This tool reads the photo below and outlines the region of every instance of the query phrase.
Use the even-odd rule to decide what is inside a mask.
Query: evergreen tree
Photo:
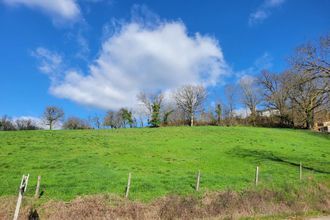
[[[153,103],[152,106],[152,111],[151,120],[149,122],[150,126],[153,127],[159,127],[160,125],[160,105],[157,103]]]
[[[222,107],[220,103],[216,105],[216,109],[215,110],[216,116],[217,124],[220,125],[222,116]]]

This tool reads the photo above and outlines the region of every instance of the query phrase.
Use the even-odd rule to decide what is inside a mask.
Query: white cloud
[[[235,72],[235,75],[238,79],[239,81],[242,77],[247,76],[251,76],[259,74],[262,70],[268,69],[272,67],[273,65],[273,58],[269,53],[265,52],[262,56],[258,57],[251,66],[245,69]]]
[[[63,63],[62,56],[57,53],[50,51],[47,49],[42,47],[38,47],[36,50],[32,51],[32,56],[36,57],[38,59],[39,63],[38,67],[39,71],[48,75],[53,82],[57,81],[59,78],[61,73],[62,63]]]
[[[268,69],[272,67],[273,65],[273,57],[267,52],[265,52],[262,56],[259,57],[254,61],[254,65],[255,69],[260,70]]]
[[[20,5],[35,9],[40,10],[51,16],[54,22],[57,23],[61,23],[64,21],[75,21],[79,18],[80,14],[80,10],[79,6],[76,1],[77,0],[3,0],[4,3],[11,6],[18,6]]]
[[[264,0],[264,2],[258,7],[256,11],[252,12],[249,17],[249,25],[252,26],[261,23],[271,15],[273,9],[280,6],[281,5],[286,1],[284,0]]]
[[[76,57],[84,60],[87,61],[89,53],[90,53],[89,43],[87,39],[83,34],[82,31],[80,31],[75,35],[74,36],[77,42],[78,46],[78,51],[75,55]]]
[[[284,3],[286,1],[284,0],[266,0],[264,4],[268,7],[277,7]]]
[[[225,61],[220,47],[214,38],[196,33],[192,36],[188,35],[186,28],[182,22],[166,22],[151,26],[134,21],[122,25],[115,33],[104,40],[99,56],[89,67],[89,71],[87,75],[75,70],[66,71],[65,77],[61,81],[57,80],[53,83],[50,89],[51,93],[57,97],[64,98],[86,105],[104,109],[117,109],[121,107],[133,107],[136,103],[136,96],[141,90],[146,91],[150,91],[169,90],[174,89],[184,84],[198,84],[202,83],[206,86],[215,85],[221,76],[226,74],[227,65]]]
[[[251,85],[256,81],[256,77],[249,75],[243,75],[240,79],[239,81],[240,83],[241,84],[253,86]]]

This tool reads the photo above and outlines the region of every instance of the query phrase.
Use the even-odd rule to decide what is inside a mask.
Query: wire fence
[[[63,183],[64,182],[50,183],[45,176],[41,181],[40,192],[46,192],[48,196],[55,195],[62,195],[67,193],[72,194],[72,192],[83,193],[96,192],[94,193],[111,192],[120,192],[128,198],[129,193],[127,189],[131,188],[133,193],[139,191],[143,192],[157,190],[160,184],[164,191],[180,191],[180,189],[192,192],[210,188],[214,189],[216,187],[209,187],[210,185],[217,186],[217,182],[224,181],[227,185],[229,181],[240,182],[241,185],[253,185],[258,186],[260,183],[263,184],[274,181],[272,174],[263,174],[262,166],[255,166],[254,175],[250,175],[250,177],[232,176],[209,175],[200,170],[191,173],[185,176],[177,176],[174,182],[169,178],[161,179],[161,180],[154,176],[154,182],[150,180],[146,181],[151,176],[146,174],[135,174],[133,171],[124,176],[116,175],[111,176],[103,175],[97,178],[91,174],[86,174],[84,179],[75,180],[73,175],[71,181]],[[2,181],[0,184],[0,195],[15,195],[19,190],[19,178],[17,178],[17,185],[12,184],[13,181]],[[305,169],[302,163],[300,162],[296,170],[296,174],[295,181],[301,181],[305,178],[303,172],[309,172],[309,168]],[[27,195],[32,195],[37,186],[37,176],[31,175]],[[254,173],[250,171],[251,174]]]

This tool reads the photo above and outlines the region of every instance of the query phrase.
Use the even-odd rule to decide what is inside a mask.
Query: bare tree
[[[195,115],[198,111],[202,110],[203,103],[205,102],[207,95],[206,91],[204,87],[199,85],[186,85],[178,89],[174,95],[175,100],[178,107],[179,108],[183,110],[190,118],[190,126],[194,126],[194,119]]]
[[[330,76],[330,33],[328,35],[321,37],[319,41],[313,43],[309,42],[297,48],[294,55],[290,58],[290,62],[293,68],[297,71],[306,73],[304,79],[300,82],[303,83],[317,78],[321,78],[329,82]],[[329,91],[329,88],[326,89]]]
[[[64,122],[63,127],[65,129],[74,129],[72,130],[81,129],[90,129],[90,127],[86,121],[77,117],[71,117],[69,118]]]
[[[104,124],[105,126],[109,126],[111,128],[116,128],[114,129],[121,128],[125,127],[125,119],[123,114],[123,110],[119,110],[121,111],[109,111],[107,112],[105,117],[104,118]]]
[[[242,101],[250,111],[251,113],[251,117],[253,125],[255,125],[256,121],[256,116],[257,116],[256,112],[256,108],[259,103],[261,102],[260,91],[258,87],[256,82],[257,82],[255,78],[253,77],[247,76],[249,77],[243,77],[240,81],[240,86],[242,93]]]
[[[329,101],[329,93],[324,93],[325,88],[326,90],[327,84],[320,78],[316,79],[302,83],[305,80],[304,73],[298,73],[296,74],[292,74],[290,79],[291,87],[289,93],[290,98],[295,106],[297,106],[296,110],[301,112],[303,116],[302,120],[306,121],[305,122],[305,127],[311,129],[314,125],[314,117],[322,108],[326,106]]]
[[[54,125],[60,121],[63,120],[64,116],[64,112],[61,108],[54,106],[47,106],[43,114],[43,119],[46,125],[48,125],[50,130],[52,130]]]
[[[168,121],[166,123],[166,124],[163,122],[165,125],[175,125],[177,126],[186,124],[187,118],[189,118],[185,112],[181,109],[176,107],[174,107],[172,112],[170,112],[165,120],[165,113],[163,117],[164,117],[163,121]],[[170,111],[169,109],[168,111]]]
[[[168,125],[172,118],[171,117],[175,111],[175,103],[167,102],[163,105],[161,115],[162,113],[162,124],[166,126]]]
[[[203,109],[200,114],[198,122],[199,125],[217,125],[217,119],[214,113],[214,107],[213,109],[210,105],[208,108],[208,110]]]
[[[161,110],[164,97],[163,93],[162,92],[154,93],[150,93],[148,94],[144,92],[141,92],[137,97],[137,98],[144,106],[147,111],[148,116],[148,120],[149,124],[153,127],[158,127],[161,121],[160,118],[160,112]]]
[[[267,71],[262,71],[258,81],[262,87],[263,97],[265,104],[267,108],[272,110],[274,109],[279,111],[280,122],[282,126],[287,126],[292,125],[292,120],[289,119],[290,106],[289,105],[289,97],[290,85],[288,79],[290,72],[284,72],[279,74],[271,73]]]
[[[136,119],[137,126],[142,127],[144,127],[144,122],[146,118],[147,118],[149,114],[147,114],[147,112],[145,110],[144,105],[142,108],[139,104],[134,110],[133,115],[135,115]]]
[[[102,124],[102,123],[101,119],[99,115],[95,114],[95,115],[88,118],[88,120],[91,126],[97,129],[100,129]]]
[[[11,119],[7,116],[6,115],[2,116],[2,117],[0,121],[0,130],[5,131],[9,131],[16,130],[15,126]]]
[[[36,125],[35,121],[30,120],[32,119],[16,119],[15,122],[16,126],[18,130],[36,130],[41,129]]]
[[[143,103],[143,104],[147,110],[150,115],[151,115],[153,111],[152,109],[152,105],[154,104],[158,104],[160,107],[163,101],[164,97],[163,92],[153,93],[140,92],[137,97],[138,100]]]
[[[324,37],[321,37],[319,42],[315,43],[307,43],[297,48],[295,53],[290,59],[292,76],[290,77],[291,89],[289,94],[294,106],[298,106],[298,111],[300,111],[304,117],[305,125],[308,128],[312,128],[314,124],[314,119],[315,115],[324,109],[329,110],[326,106],[329,102],[330,90],[330,36],[329,34]]]
[[[234,112],[235,107],[237,99],[237,89],[235,85],[231,84],[227,84],[225,87],[225,91],[224,91],[226,98],[227,106],[227,112],[229,120],[229,124],[231,125],[233,124]]]

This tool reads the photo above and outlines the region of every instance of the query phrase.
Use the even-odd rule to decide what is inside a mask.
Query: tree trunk
[[[49,129],[52,130],[52,124],[54,123],[50,122],[49,125]]]
[[[256,126],[256,111],[257,110],[253,109],[252,108],[251,113],[252,125],[255,126]]]
[[[307,111],[306,114],[306,128],[311,129],[313,128],[313,120],[314,122],[313,117],[313,112],[311,111]]]
[[[295,127],[296,126],[295,123],[295,115],[294,114],[295,110],[294,106],[292,106],[291,113],[292,126]]]
[[[194,126],[194,116],[195,115],[191,114],[190,126],[192,126],[190,127]]]

